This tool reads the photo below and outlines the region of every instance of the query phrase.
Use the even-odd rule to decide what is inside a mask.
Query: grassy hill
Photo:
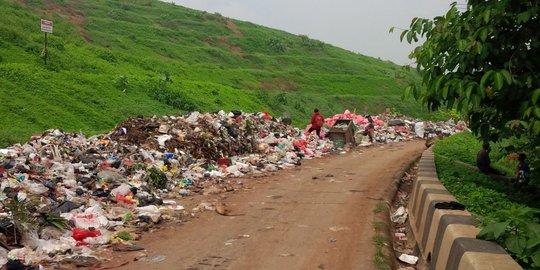
[[[400,99],[402,90],[408,82],[418,78],[415,74],[403,70],[397,65],[347,51],[305,36],[299,36],[249,23],[153,0],[126,0],[122,1],[102,0],[1,0],[0,5],[0,112],[0,146],[25,140],[32,134],[51,128],[60,128],[70,131],[81,131],[91,134],[107,131],[117,123],[135,115],[176,114],[193,110],[207,111],[220,110],[267,111],[276,116],[289,113],[297,125],[306,124],[314,107],[318,107],[326,116],[347,109],[376,113],[390,107],[413,116],[427,116],[418,103],[410,102],[402,103]],[[49,36],[49,63],[45,66],[43,56],[44,35],[40,30],[40,18],[54,21],[54,33]]]

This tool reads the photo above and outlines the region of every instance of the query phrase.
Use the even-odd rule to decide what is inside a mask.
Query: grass
[[[382,212],[385,208],[385,204],[383,202],[379,202],[373,210],[374,215],[375,214],[378,214]]]
[[[460,160],[470,164],[475,164],[476,151],[482,146],[476,141],[475,137],[468,133],[461,133],[440,141],[434,147],[435,158],[438,176],[440,180],[445,186],[476,218],[482,228],[497,222],[507,225],[506,230],[512,233],[508,235],[516,235],[510,231],[519,231],[520,242],[529,239],[538,239],[536,229],[532,230],[526,229],[540,226],[537,214],[534,218],[519,216],[523,213],[540,211],[540,203],[536,194],[527,190],[518,189],[509,183],[496,180],[474,169],[455,163],[454,160]],[[540,249],[535,253],[525,250],[525,246],[516,247],[511,240],[500,239],[496,240],[511,253],[514,258],[522,264],[525,268],[532,267],[531,257],[540,255]],[[503,143],[494,145],[492,155],[496,167],[510,171],[515,164],[504,158],[505,153],[502,149]],[[517,230],[514,224],[509,225],[510,222],[530,223]],[[534,246],[526,246],[532,249]],[[497,235],[501,234],[500,230]]]
[[[3,14],[0,18],[0,98],[3,102],[0,108],[0,146],[25,141],[33,134],[51,128],[94,134],[110,130],[119,122],[136,115],[180,114],[188,110],[206,111],[239,109],[245,111],[266,111],[278,117],[286,113],[292,115],[293,125],[300,126],[307,124],[313,108],[317,107],[327,116],[349,109],[362,113],[379,113],[390,107],[406,115],[427,118],[432,117],[417,101],[401,101],[401,93],[407,84],[418,80],[417,74],[390,63],[341,49],[319,41],[252,24],[155,0],[114,1],[110,0],[83,1],[69,0],[7,0],[0,3]],[[49,63],[45,65],[42,56],[44,35],[39,30],[39,19],[48,19],[54,21],[54,33],[49,36]],[[155,90],[165,75],[171,80],[162,89],[163,95],[156,95]]]
[[[382,231],[385,225],[381,222],[374,222],[373,225],[375,233],[375,235],[373,238],[376,247],[376,251],[374,257],[374,263],[377,268],[378,269],[382,270],[386,270],[391,269],[390,265],[388,261],[388,257],[384,254],[383,248],[386,244],[387,240],[383,235]]]
[[[540,204],[535,195],[523,190],[519,190],[512,187],[508,183],[497,181],[486,175],[476,170],[468,168],[453,162],[453,160],[459,160],[474,165],[477,151],[481,148],[481,144],[477,141],[473,135],[469,133],[460,133],[440,141],[434,147],[438,175],[441,181],[450,192],[455,195],[458,200],[467,206],[468,210],[482,217],[491,215],[500,209],[512,204],[516,204],[536,208],[540,208]],[[493,161],[495,167],[509,171],[511,168],[506,166],[507,159],[501,158]],[[496,145],[490,156],[503,156]]]

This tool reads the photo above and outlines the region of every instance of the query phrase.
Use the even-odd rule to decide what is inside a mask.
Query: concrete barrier
[[[503,248],[495,243],[475,238],[480,229],[475,227],[470,213],[465,210],[448,210],[435,208],[435,203],[456,201],[455,197],[449,193],[439,180],[437,175],[433,151],[429,148],[423,154],[419,162],[418,175],[411,192],[409,204],[409,214],[410,224],[420,250],[430,269],[437,270],[482,270],[486,269],[515,270],[522,269]]]

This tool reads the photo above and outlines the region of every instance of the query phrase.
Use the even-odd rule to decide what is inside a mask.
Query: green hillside
[[[389,107],[413,116],[425,116],[418,103],[403,103],[400,99],[402,90],[409,81],[417,79],[416,75],[403,70],[397,65],[347,51],[313,39],[259,26],[248,22],[239,21],[158,1],[146,0],[113,1],[109,0],[1,0],[0,5],[0,82],[0,146],[25,140],[32,134],[51,128],[61,128],[68,131],[82,131],[89,134],[107,131],[117,123],[133,115],[177,114],[192,110],[208,111],[219,110],[267,111],[276,116],[288,113],[293,117],[293,124],[305,124],[314,107],[318,107],[326,115],[341,112],[346,108],[363,112],[377,113]],[[43,56],[44,35],[40,30],[40,18],[54,21],[54,33],[49,36],[49,63],[45,66]]]

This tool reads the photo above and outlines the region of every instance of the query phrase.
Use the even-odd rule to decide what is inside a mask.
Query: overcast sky
[[[296,34],[302,34],[348,50],[370,56],[392,61],[398,64],[410,64],[414,62],[407,57],[414,46],[399,42],[400,29],[391,34],[388,30],[393,26],[406,28],[414,17],[432,18],[445,13],[454,0],[311,0],[164,0],[184,6],[213,13],[218,12],[227,17],[247,21]],[[458,2],[465,3],[465,0],[460,0]]]

